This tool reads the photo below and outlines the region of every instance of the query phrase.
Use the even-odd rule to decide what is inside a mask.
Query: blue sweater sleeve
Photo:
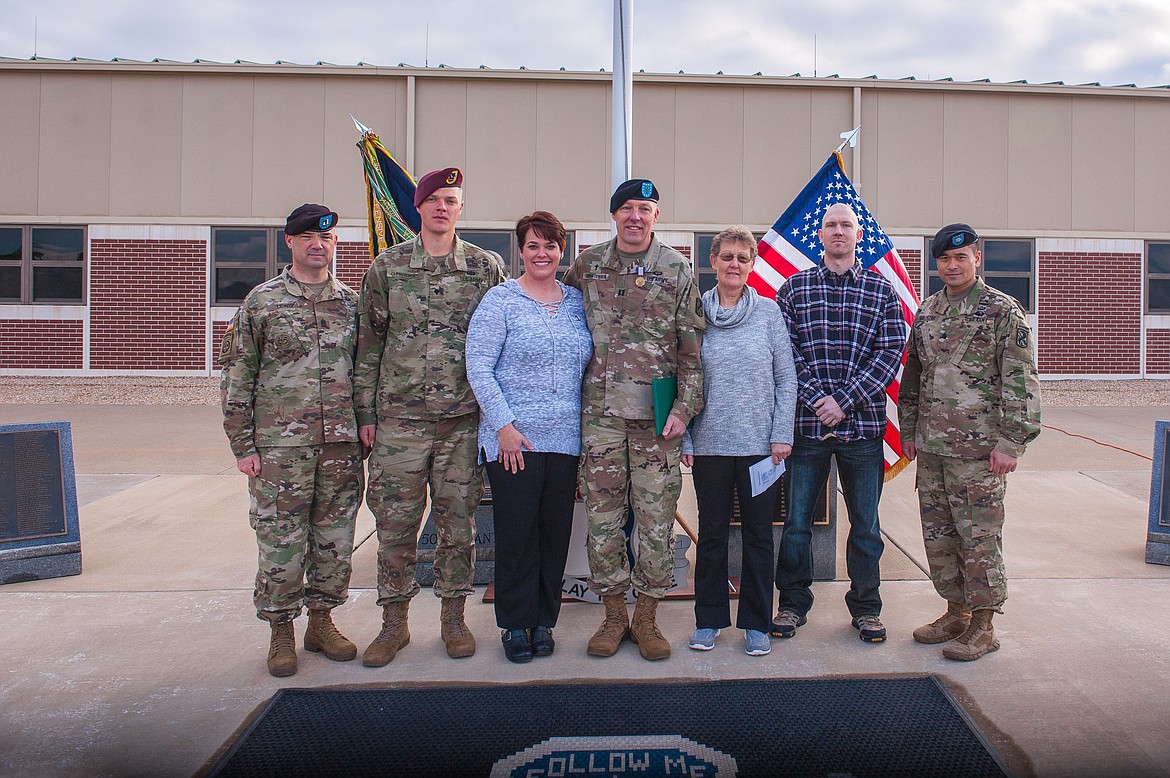
[[[507,337],[506,298],[498,286],[486,293],[477,307],[470,322],[466,339],[465,358],[467,376],[484,418],[493,430],[497,432],[515,419],[496,377],[495,371]]]
[[[774,403],[770,443],[792,444],[794,439],[795,413],[797,390],[797,379],[791,339],[783,316],[778,310],[772,321],[773,374],[774,378]]]

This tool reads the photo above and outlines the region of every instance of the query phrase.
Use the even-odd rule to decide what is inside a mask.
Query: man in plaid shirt
[[[789,639],[805,621],[813,602],[811,529],[817,498],[824,493],[832,456],[836,457],[838,479],[845,498],[850,524],[846,557],[851,586],[845,600],[862,641],[883,642],[887,633],[879,618],[881,610],[879,561],[884,548],[879,528],[878,505],[884,478],[883,436],[886,428],[886,389],[895,377],[906,345],[907,331],[898,297],[890,283],[878,274],[864,269],[854,252],[862,233],[852,207],[839,202],[826,210],[818,234],[824,246],[823,263],[792,276],[776,296],[791,335],[798,382],[795,440],[788,461],[788,511],[777,562],[776,583],[780,593],[778,616],[773,620],[772,635]]]

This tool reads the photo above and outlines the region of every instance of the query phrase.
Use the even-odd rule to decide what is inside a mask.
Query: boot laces
[[[275,632],[273,637],[271,654],[274,655],[284,650],[293,651],[295,642],[293,632],[289,624],[289,628],[279,627]]]

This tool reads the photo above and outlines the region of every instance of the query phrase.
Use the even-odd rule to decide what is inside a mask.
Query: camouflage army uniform
[[[646,254],[622,258],[616,248],[616,239],[589,248],[573,262],[563,281],[581,290],[595,350],[586,370],[582,393],[582,488],[588,515],[588,553],[591,575],[590,586],[598,595],[623,594],[633,584],[635,591],[660,599],[673,582],[673,523],[682,480],[679,468],[681,437],[669,441],[656,434],[651,383],[657,377],[678,376],[678,395],[671,411],[686,424],[702,409],[701,339],[706,323],[688,259],[653,237]],[[638,535],[637,565],[631,575],[624,537],[628,498],[632,501]]]
[[[948,601],[963,604],[968,610],[989,609],[998,611],[1008,595],[1001,548],[1006,478],[989,470],[989,458],[993,450],[1018,458],[1040,431],[1039,384],[1028,323],[1016,300],[977,279],[963,300],[951,303],[945,289],[924,301],[912,325],[899,397],[900,432],[903,442],[913,442],[917,450],[917,478],[923,533],[932,579],[939,594]]]
[[[367,503],[375,517],[379,540],[378,567],[379,605],[411,599],[420,589],[414,578],[418,533],[430,484],[432,511],[439,537],[434,564],[436,597],[460,597],[472,593],[474,554],[474,512],[483,494],[482,468],[477,461],[478,406],[465,373],[464,351],[467,328],[475,308],[487,290],[506,279],[499,256],[456,238],[453,252],[444,257],[429,257],[420,239],[390,247],[376,258],[363,279],[355,390],[358,425],[378,424],[370,461]]]
[[[352,399],[353,359],[357,336],[357,294],[331,276],[317,300],[284,269],[281,275],[254,288],[240,306],[220,344],[221,391],[224,426],[233,454],[239,460],[258,453],[261,463],[260,476],[249,477],[250,523],[257,535],[260,562],[253,596],[259,618],[274,622],[296,618],[303,606],[328,610],[346,601],[350,576],[355,520],[363,489],[362,457]]]

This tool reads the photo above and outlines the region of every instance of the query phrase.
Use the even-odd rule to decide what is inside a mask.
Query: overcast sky
[[[1170,3],[1166,0],[904,0],[884,2],[857,0],[815,0],[801,3],[770,0],[634,0],[633,68],[662,72],[786,75],[863,77],[974,80],[1157,85],[1170,84]],[[612,69],[612,0],[444,0],[437,2],[310,0],[0,0],[0,57],[153,59],[356,64],[398,64],[469,67],[589,70]]]

